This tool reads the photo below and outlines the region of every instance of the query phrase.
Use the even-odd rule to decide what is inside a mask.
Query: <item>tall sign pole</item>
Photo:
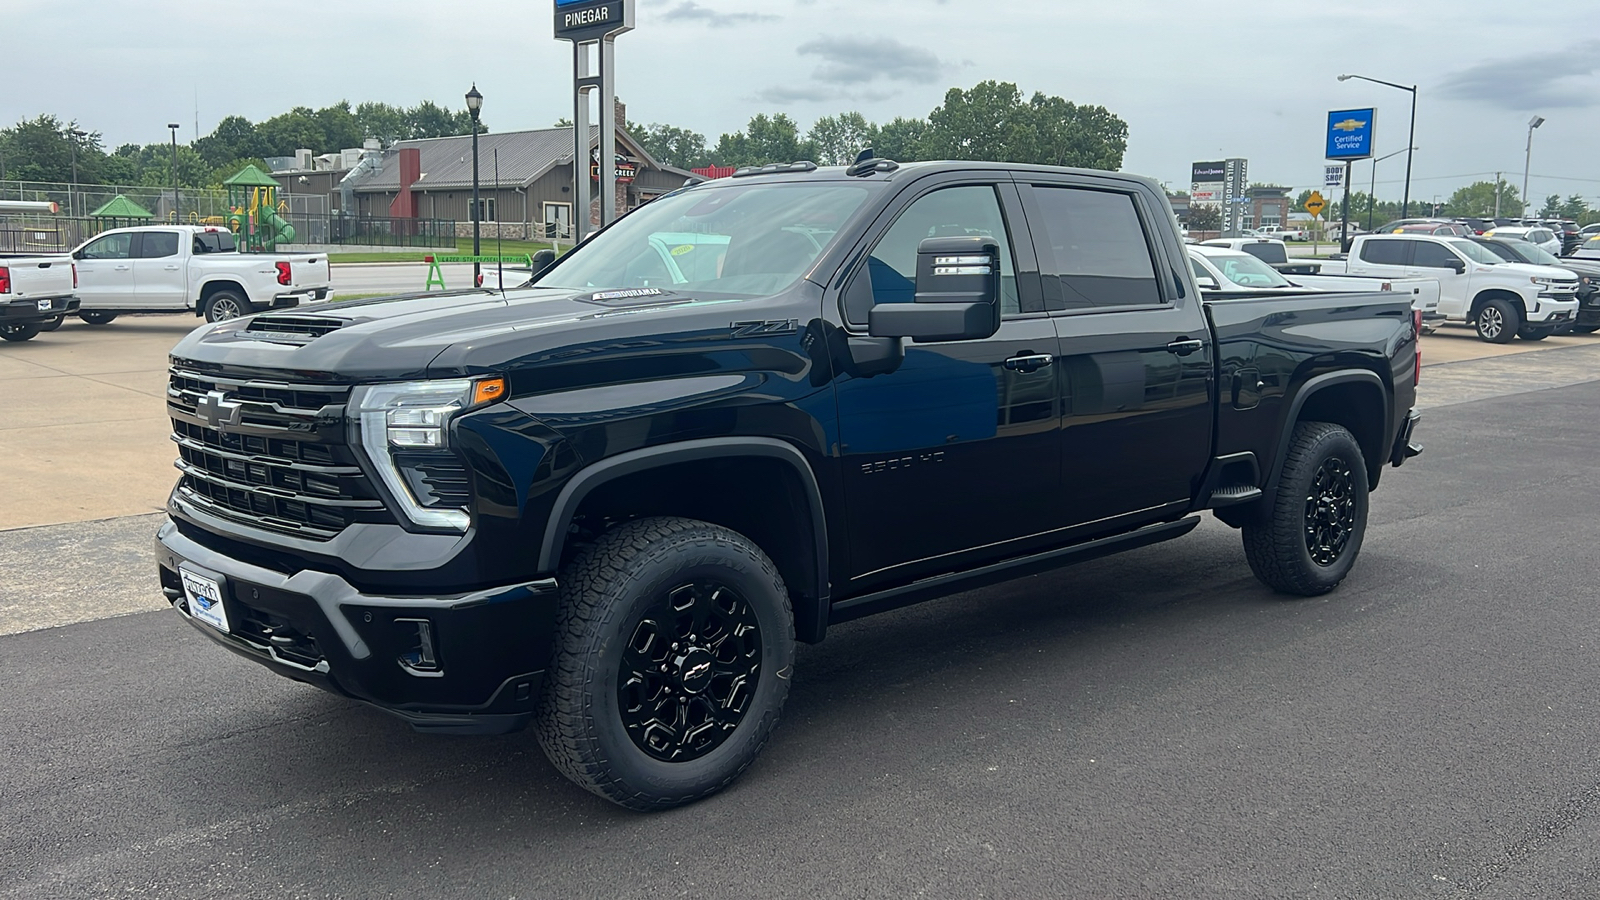
[[[1354,160],[1372,158],[1374,141],[1375,108],[1329,111],[1326,134],[1326,160],[1344,164],[1343,181],[1344,189],[1341,234],[1341,251],[1348,254],[1352,238],[1349,233],[1348,208],[1350,177],[1350,167]]]
[[[616,218],[616,167],[614,163],[616,141],[614,66],[614,37],[635,28],[634,0],[554,0],[554,37],[572,42],[574,55],[574,152],[573,156],[574,194],[577,207],[572,218],[575,240],[580,241],[590,233],[589,123],[589,93],[596,91],[600,93],[598,163],[596,167],[600,197],[600,226],[604,227]],[[590,73],[590,45],[596,45],[598,73]]]

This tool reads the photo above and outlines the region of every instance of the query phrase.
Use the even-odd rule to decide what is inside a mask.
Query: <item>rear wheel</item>
[[[211,295],[206,302],[205,317],[208,322],[220,322],[246,315],[253,311],[249,301],[235,291],[221,290]]]
[[[1266,518],[1242,527],[1243,545],[1252,570],[1259,580],[1279,592],[1312,597],[1333,590],[1351,570],[1363,542],[1368,510],[1368,479],[1362,451],[1352,434],[1340,425],[1321,422],[1304,422],[1296,425],[1273,503]]]
[[[39,325],[34,323],[25,324],[8,324],[0,325],[0,339],[11,342],[21,342],[29,340],[38,335],[41,329]]]
[[[1555,332],[1554,328],[1526,328],[1518,332],[1518,337],[1523,340],[1530,341],[1540,341],[1552,336]]]
[[[1478,336],[1484,341],[1500,344],[1509,343],[1516,335],[1521,327],[1521,316],[1514,304],[1502,299],[1493,299],[1484,304],[1475,318],[1474,323]]]
[[[1591,334],[1600,331],[1600,325],[1577,325],[1572,327],[1571,331],[1574,333]]]
[[[536,727],[539,741],[555,767],[581,787],[620,805],[637,810],[664,809],[701,799],[726,787],[752,763],[775,726],[788,691],[794,656],[793,619],[786,588],[769,558],[747,538],[725,528],[685,518],[661,517],[630,521],[608,532],[563,569],[554,656],[542,692]]]
[[[51,319],[44,323],[40,324],[39,329],[42,332],[51,332],[56,330],[63,324],[65,315]]]
[[[87,324],[99,326],[108,324],[117,318],[117,314],[113,313],[96,311],[83,311],[78,313],[79,318]]]

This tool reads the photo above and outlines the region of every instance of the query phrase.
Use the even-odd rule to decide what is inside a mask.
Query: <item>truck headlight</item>
[[[1543,286],[1550,286],[1555,283],[1553,279],[1539,276],[1530,276],[1530,280],[1533,284]]]
[[[466,508],[431,508],[432,498],[419,498],[402,471],[398,453],[411,460],[423,454],[454,461],[448,450],[448,424],[453,417],[463,411],[495,402],[507,395],[504,377],[457,379],[367,385],[356,388],[350,399],[362,452],[407,519],[417,526],[465,531],[471,522]]]

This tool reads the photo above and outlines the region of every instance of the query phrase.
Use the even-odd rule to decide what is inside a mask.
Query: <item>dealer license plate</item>
[[[41,299],[37,301],[38,310],[45,311],[51,310],[53,301],[47,298],[48,299]]]
[[[180,573],[190,615],[215,627],[225,633],[230,631],[227,615],[222,600],[222,591],[220,583],[214,579],[198,575],[180,567]]]

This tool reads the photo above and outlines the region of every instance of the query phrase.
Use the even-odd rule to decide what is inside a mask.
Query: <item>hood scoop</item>
[[[255,339],[283,343],[303,344],[350,324],[350,320],[321,316],[261,315],[252,318],[245,330]]]

